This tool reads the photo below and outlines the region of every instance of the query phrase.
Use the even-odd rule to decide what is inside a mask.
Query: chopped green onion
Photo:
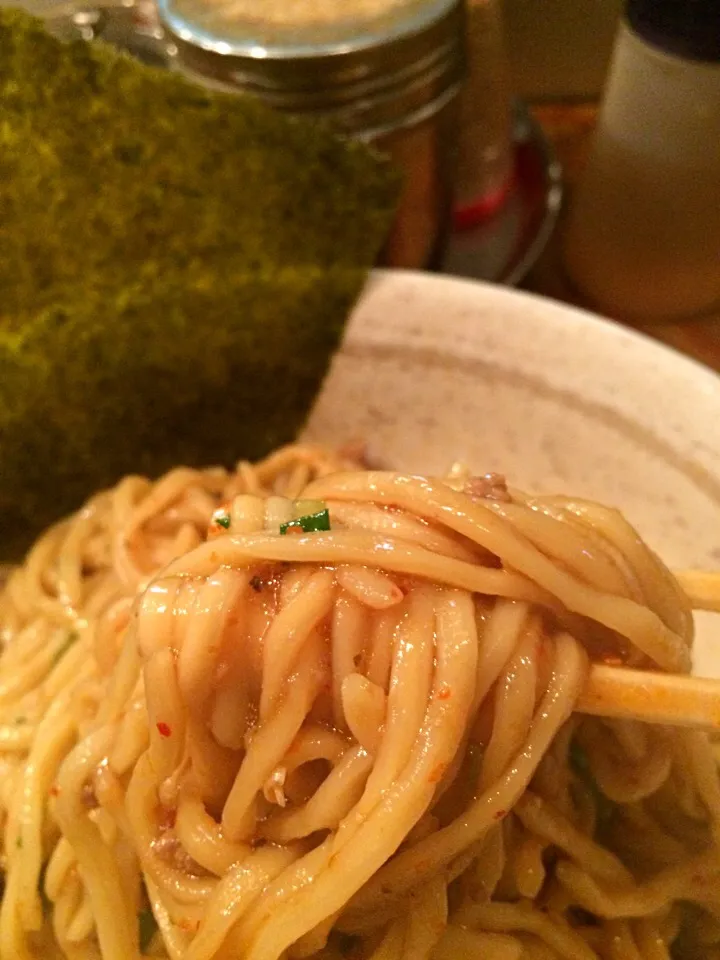
[[[291,531],[301,531],[307,533],[330,530],[330,523],[329,510],[327,508],[315,513],[301,516],[296,519],[280,525],[280,534],[284,535]]]
[[[14,723],[16,725],[23,725],[27,723],[27,717],[25,716],[19,716],[15,718]]]
[[[156,920],[150,908],[145,908],[138,914],[139,936],[139,941],[141,952],[145,952],[149,947],[158,929]]]
[[[229,529],[231,522],[231,517],[227,514],[220,514],[214,518],[214,522],[225,529]]]
[[[75,631],[69,632],[65,641],[53,656],[52,665],[55,666],[60,661],[70,648],[79,638],[79,634]]]
[[[22,849],[23,847],[23,840],[22,836],[18,835],[16,839],[16,848],[18,849]]]

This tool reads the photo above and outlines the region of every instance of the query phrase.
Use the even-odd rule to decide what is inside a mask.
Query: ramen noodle
[[[693,611],[681,586],[617,512],[577,498],[523,495],[495,476],[475,477],[459,467],[443,480],[365,470],[345,457],[313,447],[293,446],[234,470],[177,468],[156,482],[131,475],[42,536],[0,594],[0,808],[5,885],[0,920],[2,960],[61,957],[71,960],[125,960],[143,955],[184,960],[306,958],[374,960],[658,960],[671,957],[720,957],[720,781],[710,738],[699,730],[592,716],[577,709],[595,667],[682,674],[690,669]]]

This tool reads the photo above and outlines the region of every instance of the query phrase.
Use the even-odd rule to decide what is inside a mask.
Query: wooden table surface
[[[566,186],[566,204],[583,169],[597,115],[596,104],[534,104],[533,111],[553,144],[564,170]],[[643,332],[697,359],[720,373],[720,312],[697,319],[653,324],[641,327]],[[592,309],[572,288],[565,277],[559,256],[559,238],[562,234],[563,222],[562,217],[553,238],[543,256],[524,284],[527,289]]]

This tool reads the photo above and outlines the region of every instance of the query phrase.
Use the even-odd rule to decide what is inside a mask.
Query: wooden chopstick
[[[576,711],[596,716],[637,720],[650,723],[697,728],[710,731],[720,731],[720,680],[599,665],[592,665],[588,683],[576,706]]]
[[[720,571],[689,570],[673,572],[675,577],[694,608],[714,612],[720,612]]]
[[[578,712],[604,717],[637,720],[650,723],[687,727],[720,732],[720,680],[633,669],[596,664],[591,667],[588,683],[576,706]],[[689,569],[673,573],[694,609],[720,612],[720,572]]]

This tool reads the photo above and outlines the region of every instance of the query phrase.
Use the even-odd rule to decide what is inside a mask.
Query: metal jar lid
[[[464,0],[392,0],[368,5],[374,8],[372,14],[347,14],[355,9],[349,0],[332,3],[339,16],[315,20],[310,16],[286,23],[237,14],[238,4],[228,0],[158,0],[159,15],[165,29],[177,48],[177,66],[200,80],[256,96],[277,109],[294,113],[316,113],[330,118],[344,131],[370,138],[433,115],[457,94],[464,73]],[[244,1],[244,9],[267,10],[267,0]],[[304,0],[304,10],[314,10],[313,0]]]

